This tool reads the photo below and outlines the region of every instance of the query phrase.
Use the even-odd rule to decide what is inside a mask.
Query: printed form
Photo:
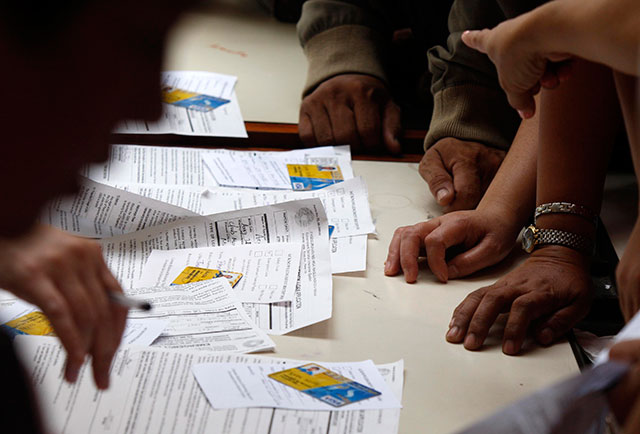
[[[274,243],[272,244],[245,244],[245,245],[172,250],[153,250],[144,265],[141,278],[135,283],[136,287],[149,287],[169,285],[187,266],[221,270],[229,272],[242,273],[242,277],[232,290],[233,296],[242,302],[265,303],[294,301],[298,273],[300,268],[301,251],[302,247],[301,243]]]
[[[63,374],[66,353],[56,339],[30,336],[16,338],[17,350],[26,369],[30,373],[46,426],[50,431],[58,433],[133,434],[141,432],[156,433],[164,432],[163,427],[172,427],[172,432],[184,434],[216,433],[223,434],[307,434],[311,433],[346,434],[392,434],[398,431],[400,409],[336,411],[302,411],[262,408],[213,410],[191,372],[193,365],[205,363],[265,363],[282,365],[292,360],[237,354],[222,354],[200,351],[157,348],[121,347],[114,357],[110,388],[105,391],[98,391],[93,382],[90,365],[86,362],[81,370],[77,382],[73,384],[65,383]],[[399,400],[402,395],[403,365],[399,363],[378,366],[379,370]]]
[[[230,102],[210,111],[199,111],[177,106],[170,104],[163,104],[163,113],[159,121],[153,123],[139,120],[128,120],[121,123],[116,129],[115,133],[126,134],[171,134],[228,137],[247,137],[243,119],[234,89],[238,77],[208,72],[194,71],[167,71],[162,74],[162,85],[230,100]]]
[[[102,248],[106,263],[124,288],[132,288],[141,277],[144,264],[153,250],[166,250],[246,244],[275,243],[302,243],[302,252],[299,275],[293,302],[263,304],[245,303],[244,306],[252,320],[262,329],[272,334],[283,334],[330,318],[332,310],[332,287],[328,227],[326,216],[321,201],[315,198],[206,216],[186,218],[164,225],[148,228],[142,231],[101,240]]]
[[[128,296],[149,301],[154,308],[150,311],[130,310],[128,317],[136,319],[162,319],[168,321],[168,324],[158,339],[154,341],[153,346],[172,348],[191,348],[201,350],[244,353],[269,350],[275,347],[273,341],[249,319],[242,306],[232,294],[231,286],[225,278],[216,278],[209,280],[179,285],[130,289],[125,290]]]

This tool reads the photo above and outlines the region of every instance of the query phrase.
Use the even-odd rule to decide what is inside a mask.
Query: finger
[[[449,277],[446,259],[446,252],[448,248],[457,245],[462,244],[467,240],[468,229],[466,224],[459,220],[452,223],[441,223],[426,235],[424,243],[429,267],[439,280],[446,283]]]
[[[331,126],[336,144],[340,145],[347,144],[351,145],[357,148],[361,145],[359,136],[358,136],[354,113],[349,108],[346,104],[337,104],[330,107],[329,114]]]
[[[574,303],[559,310],[551,315],[548,319],[544,321],[537,327],[536,336],[536,340],[543,345],[549,345],[558,339],[564,336],[572,329],[575,324],[587,314],[589,307],[589,303],[575,302]]]
[[[389,101],[384,108],[383,119],[383,137],[385,145],[390,152],[394,154],[401,154],[401,145],[399,139],[402,135],[401,114],[400,108],[393,102]]]
[[[486,54],[488,51],[487,44],[487,40],[490,35],[490,29],[484,29],[482,30],[474,30],[472,31],[468,30],[464,32],[461,36],[462,41],[469,47]]]
[[[306,112],[302,112],[302,108],[301,110],[298,128],[299,136],[302,142],[307,146],[314,147],[318,146],[314,135],[310,116]]]
[[[529,119],[533,117],[535,113],[535,103],[533,95],[530,91],[524,92],[506,91],[508,100],[510,105],[517,110],[519,116],[523,119]]]
[[[480,176],[475,163],[455,159],[451,167],[451,171],[453,179],[453,186],[455,193],[455,199],[446,207],[446,212],[450,212],[458,210],[463,210],[474,209],[481,199],[483,195],[483,182]]]
[[[86,292],[86,283],[81,281],[75,270],[68,270],[60,270],[60,275],[55,277],[55,284],[66,300],[78,329],[83,339],[84,348],[87,352],[91,346],[94,330],[97,322],[98,314],[96,307]]]
[[[363,102],[357,102],[354,106],[354,110],[358,134],[360,138],[360,141],[365,148],[373,148],[377,146],[381,143],[381,124],[380,105],[371,101],[367,101]]]
[[[70,382],[75,382],[86,355],[86,348],[84,340],[79,331],[75,322],[67,301],[58,291],[53,283],[47,279],[41,279],[35,278],[32,285],[23,294],[26,300],[40,307],[45,315],[49,320],[67,353],[67,359],[65,371],[65,379]]]
[[[419,168],[419,172],[424,180],[426,181],[432,194],[440,206],[448,206],[455,198],[452,178],[445,165],[441,155],[435,147],[431,147],[425,154],[420,163]]]
[[[416,282],[419,270],[418,263],[418,259],[423,242],[423,238],[419,232],[413,227],[409,227],[402,233],[399,251],[400,251],[400,264],[407,283],[412,283]]]
[[[518,353],[521,348],[531,321],[538,318],[544,314],[551,312],[556,309],[555,300],[550,298],[549,294],[538,292],[529,292],[516,298],[512,305],[504,332],[503,345],[503,353],[510,355],[514,355]]]
[[[622,361],[625,361],[629,363],[635,363],[640,361],[640,339],[629,340],[620,342],[611,347],[609,354],[610,359]]]
[[[453,313],[446,336],[447,341],[454,343],[458,343],[462,342],[466,334],[470,322],[477,308],[488,289],[488,286],[477,290],[469,294],[456,308]]]
[[[547,89],[554,89],[559,86],[560,82],[559,78],[554,70],[547,68],[544,73],[540,80],[541,86]]]
[[[314,135],[319,146],[334,146],[336,143],[333,134],[332,127],[327,109],[323,106],[313,112],[312,125]]]
[[[560,82],[561,83],[566,82],[570,77],[572,73],[572,62],[570,61],[565,61],[560,63],[559,63],[556,70],[556,73]]]
[[[493,265],[504,259],[510,249],[506,249],[503,253],[498,247],[496,242],[492,242],[490,238],[486,237],[476,246],[464,252],[457,255],[448,262],[448,266],[447,273],[450,279],[453,279],[469,275],[477,271]]]
[[[464,347],[469,350],[476,350],[480,349],[486,338],[492,325],[494,324],[499,314],[505,311],[517,295],[513,290],[504,286],[493,286],[488,290],[476,309],[470,322],[467,331],[464,341]]]
[[[402,232],[407,228],[405,227],[400,227],[395,230],[394,234],[389,246],[387,260],[386,258],[384,273],[389,276],[394,276],[398,274],[401,270],[400,265],[400,248],[402,236]]]

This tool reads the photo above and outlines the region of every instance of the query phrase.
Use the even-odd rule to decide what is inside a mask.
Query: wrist
[[[555,262],[580,268],[586,271],[589,269],[591,255],[587,255],[571,248],[559,245],[543,245],[540,246],[530,254],[530,258],[534,258],[535,260],[544,259],[551,259]]]

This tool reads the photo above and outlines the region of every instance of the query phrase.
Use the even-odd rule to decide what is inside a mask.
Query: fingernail
[[[448,194],[448,190],[445,188],[441,188],[443,189],[438,190],[436,194],[436,200],[439,202],[441,202],[446,195]]]
[[[505,354],[512,355],[516,353],[516,346],[514,341],[512,340],[508,340],[504,342],[503,347],[503,351]]]
[[[479,347],[478,339],[477,338],[475,334],[471,333],[466,336],[464,343],[465,348],[470,349],[475,349]]]
[[[69,368],[67,371],[67,377],[68,381],[72,383],[76,382],[77,379],[79,375],[79,368]]]
[[[549,328],[547,327],[542,330],[539,334],[539,342],[544,345],[549,345],[553,340],[554,335],[553,331]]]
[[[528,110],[526,111],[522,110],[518,110],[518,112],[519,116],[523,119],[528,119],[532,117],[532,112]]]
[[[452,326],[454,327],[450,328],[446,335],[447,340],[456,341],[458,340],[458,337],[460,330],[458,326]]]
[[[456,266],[454,265],[452,265],[448,267],[448,275],[450,279],[456,278],[459,277],[459,272]]]
[[[470,32],[469,30],[465,30],[462,34],[464,36],[468,35]]]
[[[450,328],[452,327],[454,323],[455,317],[452,317],[448,326]]]
[[[391,267],[389,262],[385,261],[384,266],[384,272],[385,274],[389,273]]]

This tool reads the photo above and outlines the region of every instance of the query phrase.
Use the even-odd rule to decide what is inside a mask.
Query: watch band
[[[525,228],[522,238],[522,248],[530,254],[538,245],[559,245],[567,247],[588,255],[592,254],[593,246],[593,241],[588,237],[570,232],[554,229],[538,229],[535,225],[531,225]]]
[[[554,213],[566,213],[579,216],[589,221],[595,226],[597,226],[598,216],[588,208],[581,205],[565,202],[553,202],[539,205],[535,208],[534,223],[535,224],[538,217],[545,214]]]

